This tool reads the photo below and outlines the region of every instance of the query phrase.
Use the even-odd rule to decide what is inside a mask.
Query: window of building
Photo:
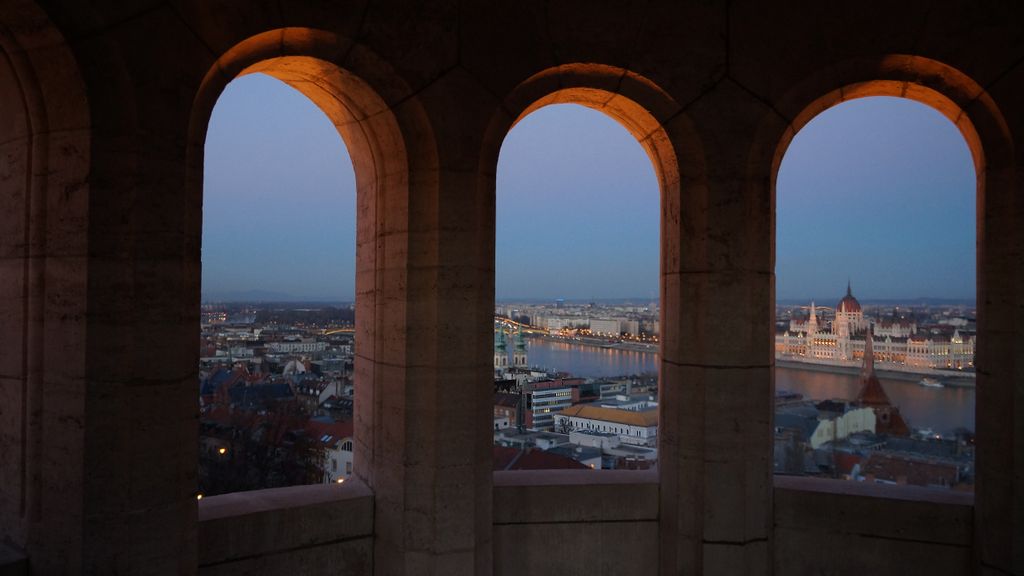
[[[200,457],[200,492],[205,495],[327,481],[325,453],[339,435],[352,435],[352,346],[354,335],[355,215],[355,181],[351,159],[334,123],[307,96],[272,76],[256,73],[239,76],[223,90],[212,113],[206,135],[204,171],[203,274],[200,355],[200,441],[215,438],[227,444],[227,453]],[[331,459],[332,472],[337,470],[337,460]]]
[[[785,152],[776,183],[776,388],[774,469],[779,473],[920,486],[952,486],[959,490],[974,490],[974,469],[976,310],[976,184],[973,161],[965,140],[953,123],[929,106],[903,98],[877,97],[846,101],[819,114],[796,135]]]

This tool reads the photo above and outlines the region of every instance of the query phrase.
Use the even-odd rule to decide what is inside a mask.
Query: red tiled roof
[[[327,423],[314,421],[307,421],[305,428],[310,437],[319,444],[329,447],[332,447],[342,440],[348,438],[352,438],[354,433],[354,423],[351,421]]]
[[[898,436],[908,436],[910,433],[910,429],[907,423],[902,417],[898,408],[892,408],[889,412],[889,421],[887,425],[876,420],[876,431],[880,433],[885,433]]]
[[[245,410],[233,410],[228,407],[220,405],[200,414],[200,422],[214,423],[240,430],[253,431],[261,427],[265,428],[263,443],[277,446],[282,442],[284,435],[291,431],[305,428],[310,422],[300,415],[292,413],[280,412],[269,412],[261,414],[256,412]]]
[[[515,448],[498,446],[494,446],[494,471],[515,470],[569,469],[589,469],[589,467],[570,458],[535,449],[522,450]]]
[[[554,380],[546,380],[527,383],[524,387],[529,391],[568,387],[578,387],[585,381],[581,378],[559,378]]]
[[[921,486],[951,486],[957,483],[959,478],[957,464],[932,461],[919,458],[900,457],[894,455],[872,452],[862,465],[862,471],[864,475],[891,482]]]
[[[862,385],[857,398],[857,401],[862,404],[873,407],[882,406],[891,406],[891,402],[883,388],[877,377],[872,373],[866,380],[862,380]]]
[[[498,471],[506,470],[518,457],[521,451],[515,448],[498,446],[493,446],[493,470]]]
[[[884,390],[875,373],[874,366],[873,341],[873,336],[872,331],[869,326],[865,339],[865,346],[862,371],[861,376],[861,387],[857,399],[862,404],[874,407],[885,406],[891,406],[891,402]]]
[[[848,284],[847,292],[836,307],[836,312],[847,312],[845,313],[861,312],[861,306],[856,298],[853,297],[850,285]]]
[[[835,465],[838,472],[843,475],[850,474],[854,466],[862,462],[863,457],[857,454],[845,452],[837,452],[835,455]]]
[[[494,405],[505,407],[518,408],[520,400],[520,395],[511,393],[496,393]]]
[[[873,338],[872,331],[869,327],[866,335],[864,357],[861,378],[861,388],[856,400],[863,405],[873,408],[876,415],[876,429],[878,433],[906,436],[910,433],[909,427],[901,416],[898,408],[893,406],[876,375],[874,369]]]
[[[561,416],[574,417],[642,427],[649,427],[658,425],[658,412],[654,410],[635,411],[601,407],[588,404],[578,404],[565,409],[557,414]]]

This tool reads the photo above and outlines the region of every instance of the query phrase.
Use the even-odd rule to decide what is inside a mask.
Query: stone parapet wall
[[[432,2],[279,0],[67,3],[13,0],[0,4],[0,207],[0,541],[27,555],[33,574],[129,574],[273,572],[293,561],[315,574],[336,562],[382,574],[476,574],[543,568],[540,557],[520,554],[515,542],[601,544],[585,564],[667,574],[765,574],[823,566],[836,545],[905,567],[931,550],[950,567],[1024,574],[1024,135],[1024,15],[1013,2],[725,2],[654,0],[634,6],[578,1]],[[958,127],[972,154],[978,179],[977,488],[968,549],[954,542],[855,535],[831,515],[818,533],[801,529],[794,493],[772,487],[775,177],[787,146],[801,128],[828,107],[865,96],[899,96],[934,107]],[[357,182],[355,473],[374,495],[319,504],[358,520],[357,532],[318,517],[319,540],[290,542],[273,524],[307,528],[284,501],[251,514],[197,517],[196,425],[204,144],[210,113],[223,87],[239,74],[269,73],[303,92],[333,120],[352,156]],[[548,479],[533,487],[508,484],[492,471],[493,356],[495,178],[500,145],[515,122],[541,106],[573,102],[608,114],[632,133],[651,159],[661,190],[661,332],[659,467],[656,486],[560,488]],[[544,521],[530,501],[578,503]],[[628,561],[607,545],[616,534],[642,552]],[[855,514],[861,506],[830,497],[819,503]]]
[[[252,574],[291,575],[307,573],[366,574],[372,570],[373,531],[373,496],[369,489],[356,478],[344,483],[269,489],[203,498],[199,505],[198,570],[203,575]]]

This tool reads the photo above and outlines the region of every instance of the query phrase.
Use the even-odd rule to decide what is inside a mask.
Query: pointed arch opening
[[[560,450],[567,452],[566,467],[656,469],[660,404],[657,390],[666,384],[661,362],[668,341],[677,346],[679,331],[665,326],[665,309],[678,305],[672,278],[678,270],[681,233],[678,220],[680,173],[668,130],[684,133],[683,120],[671,99],[645,78],[604,65],[566,65],[532,77],[508,97],[505,109],[512,112],[491,122],[483,172],[488,193],[497,195],[497,286],[495,356],[496,390],[495,417],[509,426],[495,432],[495,471],[515,469],[523,454],[539,451],[552,456]],[[598,223],[600,211],[594,213],[589,231],[584,220],[592,207],[585,198],[601,203],[592,190],[581,190],[575,201],[565,187],[578,185],[565,169],[572,166],[571,151],[534,160],[551,171],[524,172],[526,179],[543,177],[544,183],[515,182],[515,175],[498,172],[498,152],[516,155],[516,146],[537,155],[539,147],[529,142],[534,123],[561,116],[585,118],[627,142],[637,142],[644,154],[629,158],[630,165],[640,166],[641,176],[620,174],[622,188],[641,187],[615,192],[627,205],[620,208],[618,218],[629,219],[634,209],[651,208],[632,228]],[[611,255],[596,279],[576,288],[590,294],[565,297],[556,293],[583,276],[560,258],[576,259],[558,244],[582,239],[581,253],[592,261],[600,258],[599,242],[622,233],[632,237],[611,242],[609,255],[621,249],[627,260],[632,255],[634,264],[649,260],[650,275],[659,277],[656,299],[631,296],[642,303],[611,302],[599,303],[595,300],[621,281],[622,267]],[[586,373],[578,376],[595,376],[592,365],[584,368],[587,347],[596,347],[598,353],[636,355],[637,363],[626,373],[653,367],[660,376],[623,373],[616,383],[608,382],[602,398],[601,382],[586,378],[568,379],[529,370],[539,357],[527,355],[527,367],[509,370],[499,365],[506,353],[514,364],[517,354],[510,350],[505,334],[518,341],[521,325],[530,333],[533,349],[562,346],[561,357],[576,356],[571,365],[545,367]],[[522,258],[522,245],[511,240],[517,233],[514,222],[529,218],[545,229],[541,212],[561,203],[564,219],[570,219],[568,205],[578,205],[576,222],[554,233],[555,245],[546,248],[555,254],[546,277],[561,273],[563,282],[518,281],[542,267],[541,259]],[[554,434],[561,447],[516,444],[521,430]],[[547,284],[544,302],[529,302],[528,294],[512,294]],[[527,200],[528,190],[551,189],[544,199]],[[578,152],[595,143],[591,141],[570,146]],[[496,452],[511,450],[519,452],[508,459]],[[559,359],[547,349],[548,363],[557,364]],[[611,362],[607,369],[622,371],[622,363]],[[651,237],[636,243],[640,229]],[[592,176],[598,176],[606,166],[594,167]],[[601,412],[603,419],[580,411]],[[547,222],[547,232],[557,225]]]
[[[195,100],[191,126],[188,168],[190,237],[197,254],[200,248],[206,139],[214,106],[230,81],[257,73],[282,82],[313,103],[340,137],[350,158],[339,155],[332,162],[351,163],[354,180],[354,224],[347,232],[354,241],[354,288],[350,310],[337,310],[330,326],[305,326],[297,341],[247,343],[244,348],[265,358],[284,351],[296,357],[276,364],[285,380],[280,393],[290,396],[283,425],[260,425],[257,434],[261,442],[269,438],[288,443],[288,434],[301,434],[303,447],[296,461],[321,473],[308,475],[319,482],[344,480],[350,474],[368,481],[373,472],[372,462],[383,454],[383,434],[376,433],[383,399],[378,390],[384,384],[376,373],[378,337],[403,311],[400,306],[380,306],[391,294],[404,288],[393,276],[401,273],[401,267],[384,269],[382,262],[401,263],[408,253],[400,242],[379,243],[381,230],[401,225],[401,208],[408,200],[408,158],[401,128],[391,108],[364,79],[335,63],[357,47],[330,33],[297,27],[267,32],[248,39],[226,53],[208,73]],[[303,374],[324,370],[326,360],[337,377],[333,387]],[[293,225],[288,215],[319,209],[308,204],[293,211],[282,209],[283,226]],[[364,65],[373,74],[386,74],[386,66],[369,56]],[[191,291],[200,302],[199,269],[189,277]],[[235,396],[248,399],[253,385],[226,379],[242,389]],[[232,394],[209,395],[232,411]],[[212,454],[222,459],[230,453],[230,447],[215,443]],[[312,359],[328,350],[335,352],[338,358]],[[266,416],[266,410],[255,410],[253,421]],[[301,427],[287,424],[298,416]],[[389,341],[404,335],[388,333]]]
[[[983,409],[986,374],[977,367],[984,362],[986,343],[985,295],[997,274],[985,262],[1001,249],[988,241],[985,223],[992,220],[990,197],[998,198],[1008,192],[998,176],[1006,165],[1005,125],[982,89],[958,72],[923,58],[892,56],[871,73],[879,79],[851,83],[815,99],[797,114],[776,148],[772,168],[773,195],[776,208],[775,473],[837,477],[875,482],[949,487],[970,492],[983,472],[974,456],[984,451]],[[817,396],[813,409],[834,409],[798,435],[801,395]],[[847,296],[812,293],[811,284],[829,274],[833,285],[854,280]],[[843,423],[862,411],[867,417],[851,428]],[[824,375],[820,370],[849,371],[850,375]],[[792,291],[803,283],[809,287],[799,297]],[[820,428],[833,431],[813,441]],[[805,375],[810,364],[818,373]],[[830,166],[829,155],[842,167]]]

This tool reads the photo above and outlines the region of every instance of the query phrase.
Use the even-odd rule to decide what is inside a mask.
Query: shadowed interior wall
[[[912,572],[918,559],[940,572],[1024,574],[1024,203],[1020,202],[1024,127],[1024,18],[1015,6],[966,2],[855,3],[654,1],[630,7],[579,1],[474,2],[312,1],[78,3],[14,0],[0,6],[0,147],[0,224],[0,542],[27,557],[33,573],[197,573],[284,573],[297,557],[314,573],[331,564],[382,574],[477,574],[556,570],[538,556],[566,543],[599,574],[622,566],[623,551],[610,546],[610,525],[644,536],[634,568],[677,574]],[[974,502],[936,502],[911,495],[880,509],[873,493],[844,493],[832,485],[774,486],[770,473],[773,382],[774,174],[786,142],[814,114],[838,101],[869,93],[896,94],[935,106],[960,127],[974,154],[978,177],[978,477]],[[203,136],[213,101],[230,78],[255,70],[278,74],[335,116],[355,161],[359,189],[356,463],[362,486],[334,492],[255,494],[243,501],[195,503]],[[602,109],[626,125],[651,154],[662,188],[662,465],[658,477],[623,483],[543,476],[522,487],[491,474],[491,337],[494,296],[494,163],[505,132],[526,110],[561,98]],[[234,527],[230,550],[217,552],[201,536],[218,527]],[[309,531],[302,542],[272,538],[276,519]],[[808,506],[844,512],[817,525],[800,513]],[[353,515],[353,525],[342,530],[322,508]],[[936,520],[958,525],[951,535],[927,529]],[[564,515],[546,510],[564,494]],[[532,551],[516,550],[511,541],[534,542]],[[901,514],[898,534],[886,514]],[[863,559],[890,558],[883,567]]]
[[[0,211],[0,487],[0,547],[36,551],[33,567],[41,573],[75,572],[84,565],[86,532],[82,529],[90,510],[82,497],[87,488],[84,447],[86,436],[84,393],[86,346],[85,330],[87,254],[88,174],[90,169],[89,114],[85,88],[66,40],[41,9],[30,2],[9,2],[0,9]]]

